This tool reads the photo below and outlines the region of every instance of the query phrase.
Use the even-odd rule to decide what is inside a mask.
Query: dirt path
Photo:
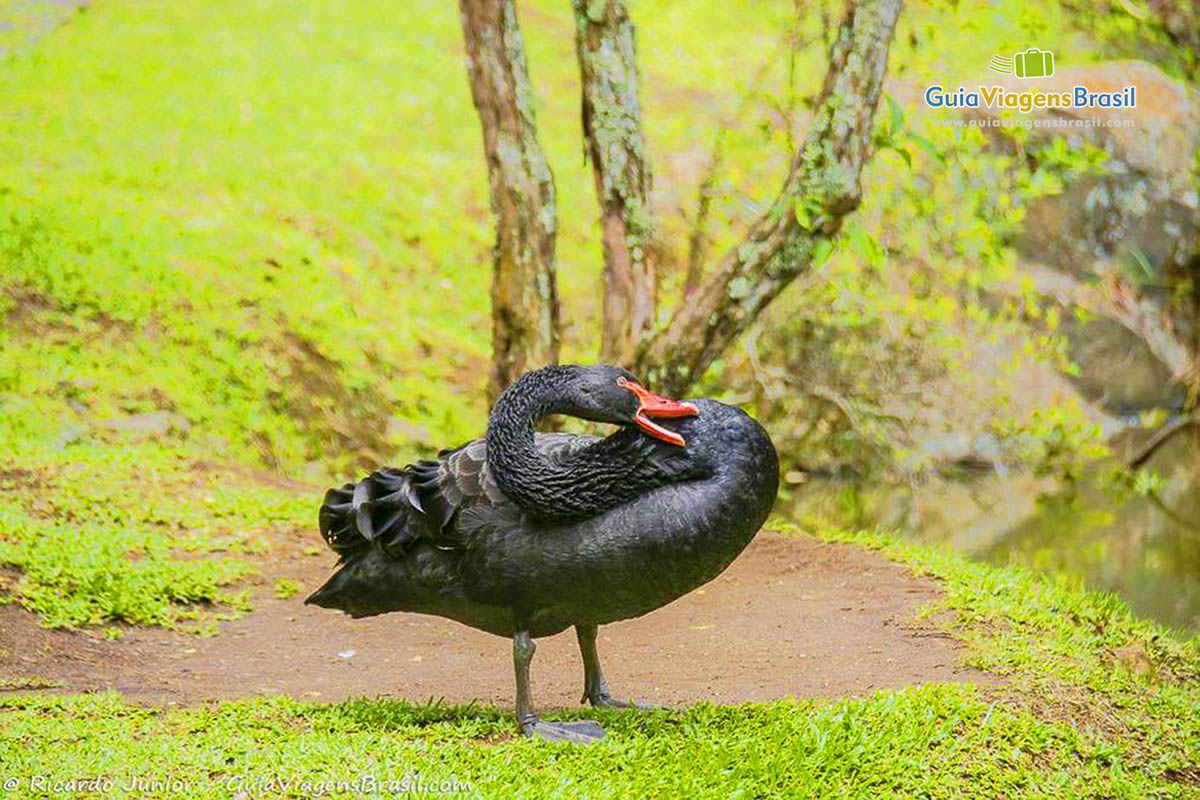
[[[991,676],[956,665],[959,645],[931,628],[911,623],[912,611],[936,596],[936,584],[911,576],[905,568],[856,547],[763,534],[717,581],[646,617],[601,628],[600,649],[614,694],[678,705],[704,699],[725,703],[796,697],[858,696],[880,689],[934,681],[991,681]],[[356,622],[335,612],[302,606],[302,597],[326,578],[332,559],[302,555],[312,536],[298,530],[263,564],[253,613],[238,621],[223,623],[220,636],[205,638],[159,630],[133,629],[120,641],[107,641],[94,634],[43,630],[33,616],[13,606],[0,607],[0,678],[40,677],[62,681],[64,692],[112,688],[140,701],[178,703],[279,693],[307,699],[334,700],[357,696],[512,703],[511,649],[507,641],[437,618],[402,613]],[[544,706],[571,707],[578,703],[582,678],[574,636],[569,633],[540,641],[534,664],[535,698]],[[279,576],[297,580],[304,590],[294,598],[279,601],[270,591]]]

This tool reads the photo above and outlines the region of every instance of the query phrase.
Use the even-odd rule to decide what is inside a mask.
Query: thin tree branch
[[[711,153],[698,189],[697,210],[689,231],[687,264],[683,292],[685,297],[690,297],[700,284],[707,258],[708,222],[714,198],[717,194],[716,185],[720,173],[724,166],[725,143],[730,130],[740,123],[744,116],[751,108],[772,68],[778,60],[781,51],[786,48],[793,57],[801,44],[790,34],[776,50],[771,52],[759,66],[750,83],[750,89],[744,94],[734,112],[720,123],[713,142]],[[789,123],[789,140],[791,135]]]
[[[1165,503],[1157,492],[1150,490],[1146,496],[1161,513],[1177,524],[1192,531],[1200,532],[1200,524],[1193,520],[1184,517],[1172,509]]]
[[[560,316],[556,282],[556,198],[552,172],[538,141],[526,59],[513,0],[459,0],[472,96],[480,119],[489,178],[490,202],[496,225],[491,294],[493,338],[493,356],[489,387],[491,401],[522,372],[557,361],[560,341]]]
[[[844,219],[860,203],[860,174],[870,150],[874,116],[886,71],[888,52],[902,0],[861,0],[851,4],[833,45],[827,75],[817,103],[812,126],[796,154],[784,186],[774,204],[752,226],[743,242],[723,258],[712,275],[676,313],[667,327],[642,343],[634,367],[645,380],[670,394],[684,394],[726,347],[750,326],[761,311],[798,276],[811,268],[822,241],[832,245]],[[802,205],[804,225],[795,211]]]
[[[1200,426],[1200,411],[1188,415],[1176,417],[1159,428],[1136,452],[1129,460],[1130,468],[1137,469],[1145,465],[1154,454],[1159,449],[1178,432],[1192,426]]]

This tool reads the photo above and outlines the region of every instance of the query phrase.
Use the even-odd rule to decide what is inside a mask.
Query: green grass
[[[101,2],[25,50],[0,59],[0,147],[8,154],[0,173],[0,315],[0,382],[8,424],[26,444],[56,442],[66,426],[121,414],[167,409],[188,420],[195,444],[226,459],[263,464],[293,474],[313,460],[344,468],[349,461],[415,454],[474,435],[485,410],[482,393],[490,344],[488,297],[490,224],[478,126],[463,70],[457,10],[440,2],[421,2],[399,10],[385,2],[296,4],[260,0],[243,3]],[[589,357],[594,347],[599,248],[589,170],[579,157],[578,93],[568,8],[544,1],[525,14],[545,145],[558,174],[562,231],[560,241],[569,352]],[[662,90],[676,93],[720,68],[732,86],[755,67],[754,59],[724,60],[745,36],[764,40],[781,35],[789,6],[781,1],[761,15],[747,1],[736,37],[719,15],[700,16],[688,31],[646,24],[662,44],[647,70],[670,80]],[[699,102],[674,109],[658,151],[665,159],[699,116],[715,129],[715,112]],[[421,425],[429,434],[414,442],[388,424],[391,417]],[[714,52],[692,53],[686,43],[707,30],[721,46]],[[673,71],[685,53],[690,67],[681,77]]]
[[[25,453],[18,467],[0,469],[0,564],[20,569],[21,577],[7,590],[10,599],[41,615],[48,627],[75,626],[113,622],[166,625],[213,616],[206,609],[226,615],[246,609],[244,593],[223,588],[255,572],[247,556],[267,548],[272,530],[311,525],[317,494],[271,485],[255,474],[208,466],[182,451],[157,443],[91,443],[68,446],[65,465],[59,453]]]
[[[706,704],[664,713],[596,713],[609,732],[606,740],[587,748],[515,739],[509,714],[493,708],[454,707],[365,699],[324,706],[279,698],[170,710],[133,705],[112,694],[65,697],[42,695],[0,696],[0,759],[11,776],[108,776],[118,787],[132,776],[171,778],[187,783],[190,796],[227,796],[237,775],[296,780],[287,796],[309,795],[316,784],[338,785],[367,777],[383,782],[420,774],[426,781],[458,780],[478,796],[583,797],[872,797],[897,794],[935,797],[990,796],[1200,797],[1200,646],[1132,616],[1118,600],[1012,569],[979,565],[939,550],[907,545],[881,533],[822,533],[822,537],[874,548],[941,582],[945,595],[924,612],[967,646],[967,662],[1006,676],[1000,687],[929,685],[836,702],[805,701],[723,707]]]
[[[94,4],[36,42],[0,58],[0,204],[0,445],[53,446],[68,432],[122,414],[166,410],[188,421],[181,438],[212,456],[298,475],[315,461],[336,471],[389,458],[404,459],[476,435],[485,410],[482,392],[490,343],[488,305],[490,222],[477,120],[467,90],[456,9],[439,2],[288,3],[272,0],[191,4],[110,0]],[[667,306],[673,301],[688,231],[679,209],[691,208],[710,142],[772,53],[758,106],[728,137],[714,248],[731,243],[745,225],[746,203],[771,198],[787,165],[786,140],[766,105],[779,103],[786,81],[779,44],[793,25],[793,3],[740,1],[719,8],[699,1],[643,0],[632,5],[640,36],[648,148],[658,179]],[[560,201],[560,255],[567,358],[591,359],[598,342],[600,248],[590,173],[580,156],[577,72],[568,7],[551,0],[522,5],[542,141],[556,174]],[[892,70],[902,82],[964,79],[978,70],[951,52],[965,34],[979,52],[1007,52],[1033,34],[1070,29],[1057,3],[1030,16],[1016,0],[917,4],[904,18],[894,49]],[[865,225],[877,231],[882,209],[902,207],[939,222],[966,258],[977,256],[984,224],[960,208],[959,176],[934,182],[938,194],[917,208],[909,195],[930,193],[895,156],[867,175]],[[814,91],[824,70],[818,13],[804,17],[796,94]],[[1098,47],[1076,34],[1053,36],[1060,61],[1095,58]],[[999,164],[964,164],[962,172],[1004,170]],[[939,167],[917,157],[926,178]]]
[[[0,58],[0,319],[0,520],[0,564],[22,571],[16,586],[0,575],[0,595],[37,612],[52,626],[123,622],[173,625],[210,603],[238,603],[230,587],[254,569],[241,551],[264,525],[311,524],[318,494],[285,491],[222,469],[196,470],[196,463],[248,465],[323,485],[359,466],[406,461],[479,434],[485,414],[490,227],[481,143],[465,77],[457,10],[444,4],[230,2],[193,4],[113,1],[93,4],[55,29],[33,24],[28,2],[15,15]],[[545,146],[558,173],[562,230],[560,244],[569,354],[591,358],[600,259],[590,175],[579,157],[578,91],[569,7],[547,1],[525,12]],[[649,66],[667,94],[723,70],[732,87],[755,67],[752,58],[726,64],[744,34],[762,40],[778,35],[790,7],[781,1],[760,15],[745,1],[738,35],[720,14],[699,15],[689,32],[646,21],[662,46]],[[131,437],[113,429],[131,415],[169,413],[172,427],[164,436]],[[673,125],[716,127],[716,110],[693,102],[671,110]],[[695,31],[708,31],[721,47],[696,54],[686,44]],[[677,127],[655,142],[663,158],[678,146]],[[9,48],[35,28],[41,39]]]
[[[5,728],[0,737],[0,753],[11,775],[42,775],[170,775],[191,785],[191,796],[224,796],[233,776],[265,775],[333,783],[369,776],[385,781],[419,773],[427,779],[467,782],[479,796],[667,797],[866,796],[900,792],[953,798],[969,791],[994,797],[1024,792],[1061,793],[1087,785],[1110,795],[1143,797],[1157,786],[1155,779],[1118,763],[1064,724],[1041,724],[1028,713],[992,705],[976,691],[954,686],[930,686],[825,705],[810,702],[728,707],[705,705],[667,714],[602,714],[608,739],[587,749],[511,739],[511,720],[494,710],[423,707],[388,701],[358,701],[323,708],[287,700],[264,700],[167,713],[130,706],[113,695],[69,698],[35,697],[0,699]]]
[[[285,505],[306,526],[314,497],[251,487],[242,518],[229,518],[216,540],[207,529],[212,510],[188,489],[177,507],[172,489],[142,489],[140,469],[186,483],[195,462],[256,466],[319,485],[343,478],[356,468],[411,460],[479,434],[485,414],[490,224],[477,119],[469,97],[454,6],[423,0],[400,9],[386,2],[96,2],[52,30],[31,20],[33,4],[22,0],[0,48],[0,365],[0,471],[35,470],[42,487],[21,482],[0,503],[0,562],[25,573],[14,597],[55,625],[117,620],[172,624],[190,603],[216,601],[251,568],[235,548],[259,524],[258,505]],[[713,253],[737,239],[752,203],[771,198],[786,167],[788,142],[774,111],[788,93],[782,41],[795,24],[792,2],[743,0],[717,7],[699,0],[640,0],[631,7],[638,24],[647,138],[659,192],[665,312],[675,298],[689,229],[680,209],[691,209],[712,139],[752,87],[758,102],[728,135],[713,234]],[[1003,239],[1027,200],[1059,184],[1015,169],[1009,154],[984,154],[979,137],[936,144],[957,148],[950,169],[917,151],[913,170],[893,153],[880,154],[865,175],[866,202],[853,229],[921,262],[934,251],[943,274],[980,277],[983,260],[1006,264]],[[542,140],[558,180],[559,248],[567,359],[592,360],[598,339],[600,249],[591,176],[580,156],[578,82],[569,9],[558,0],[521,4]],[[1031,34],[1053,30],[1060,61],[1095,58],[1096,44],[1072,32],[1057,3],[1033,18],[1016,1],[919,4],[905,16],[893,50],[892,69],[900,82],[966,78],[975,67],[950,53],[966,33],[980,52],[1006,52]],[[944,298],[918,299],[840,250],[826,284],[781,298],[777,315],[856,330],[885,316],[941,318],[955,305]],[[810,43],[797,54],[795,96],[816,90],[825,66],[819,14],[810,13],[797,31]],[[132,414],[170,414],[169,433],[131,443],[112,429]],[[957,331],[922,320],[916,335],[962,353]],[[181,561],[179,549],[212,558]]]
[[[939,579],[945,595],[924,612],[969,646],[965,663],[1006,677],[1008,701],[1108,739],[1116,752],[1154,775],[1189,775],[1192,785],[1200,788],[1200,639],[1136,617],[1121,599],[1111,594],[1085,590],[1078,581],[1042,576],[1016,566],[1000,568],[973,562],[944,549],[911,544],[885,533],[824,531],[822,538],[865,546],[911,565],[916,573]]]

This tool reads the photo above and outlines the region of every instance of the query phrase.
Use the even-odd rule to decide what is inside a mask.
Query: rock
[[[1094,286],[1115,280],[1133,285],[1139,295],[1161,310],[1162,326],[1186,341],[1191,338],[1187,317],[1168,313],[1170,287],[1186,274],[1191,259],[1200,253],[1200,211],[1195,182],[1195,154],[1200,147],[1200,94],[1143,61],[1117,61],[1059,70],[1053,77],[1031,81],[1007,76],[986,82],[1013,91],[1069,91],[1078,84],[1092,91],[1118,91],[1133,84],[1138,104],[1132,109],[1043,109],[1024,116],[1035,120],[1098,118],[1100,125],[1084,128],[1033,128],[1030,139],[1035,143],[1057,137],[1076,145],[1087,142],[1109,153],[1106,174],[1079,179],[1059,195],[1042,198],[1030,207],[1015,245],[1027,273],[1050,269],[1073,281],[1080,291],[1055,292],[1051,296],[1070,310],[1069,296],[1095,295]],[[1101,314],[1080,322],[1072,313],[1063,315],[1063,329],[1080,374],[1071,378],[1083,395],[1111,413],[1126,414],[1154,407],[1178,408],[1186,392],[1151,346],[1115,317]],[[971,109],[976,118],[999,117],[994,109]],[[1103,127],[1107,122],[1132,119],[1133,127]],[[992,140],[1007,148],[1014,146],[1011,140],[998,134]]]
[[[135,438],[149,438],[165,436],[174,431],[184,434],[190,431],[191,425],[186,419],[177,413],[165,411],[155,411],[146,413],[100,420],[95,424],[102,428]]]

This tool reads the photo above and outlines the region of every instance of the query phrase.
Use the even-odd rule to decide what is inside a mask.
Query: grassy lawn
[[[1120,601],[1013,570],[978,565],[936,550],[910,547],[881,534],[825,534],[876,549],[941,582],[946,595],[925,612],[967,645],[967,662],[1007,677],[999,688],[932,684],[851,701],[808,701],[722,707],[703,704],[681,711],[641,714],[599,713],[610,735],[589,749],[514,739],[511,718],[502,710],[368,700],[321,706],[282,698],[169,710],[138,707],[115,696],[0,695],[0,761],[10,776],[109,777],[118,791],[132,776],[182,782],[191,796],[228,796],[245,781],[292,781],[281,794],[308,797],[322,785],[337,793],[371,792],[369,781],[459,781],[480,796],[616,796],[647,797],[877,796],[894,793],[944,797],[1018,795],[1123,797],[1200,796],[1200,648],[1130,614]]]
[[[0,469],[0,564],[20,569],[20,578],[7,588],[6,597],[41,615],[50,627],[96,625],[112,622],[174,626],[186,621],[202,624],[245,608],[244,594],[225,587],[255,572],[246,555],[261,551],[271,529],[311,525],[318,495],[264,482],[262,476],[211,466],[168,444],[96,442],[69,447],[69,464],[59,451],[26,451]],[[220,610],[202,615],[200,603]]]
[[[242,606],[232,584],[254,569],[241,555],[264,526],[311,524],[320,489],[358,467],[411,460],[480,434],[485,413],[490,225],[480,138],[464,72],[457,10],[443,3],[248,3],[97,2],[54,27],[35,2],[21,1],[0,53],[0,303],[0,566],[20,570],[19,581],[0,572],[0,599],[19,602],[55,626],[124,622],[173,625],[197,615],[197,602]],[[568,357],[592,358],[599,253],[590,170],[579,157],[578,87],[569,8],[543,1],[525,10],[545,147],[559,176],[561,289],[568,307]],[[648,21],[645,35],[656,37],[650,107],[672,107],[654,142],[664,160],[698,125],[714,130],[720,110],[711,103],[678,101],[724,73],[732,100],[757,67],[752,59],[729,60],[744,42],[778,39],[789,17],[788,3],[775,3],[762,15],[744,2],[739,32],[722,13],[699,14],[687,31],[673,24],[690,15],[685,4]],[[243,465],[304,481],[311,493],[273,492],[228,470],[195,465]],[[140,431],[135,424],[155,415],[166,424]],[[695,33],[711,34],[712,48],[694,48]]]

